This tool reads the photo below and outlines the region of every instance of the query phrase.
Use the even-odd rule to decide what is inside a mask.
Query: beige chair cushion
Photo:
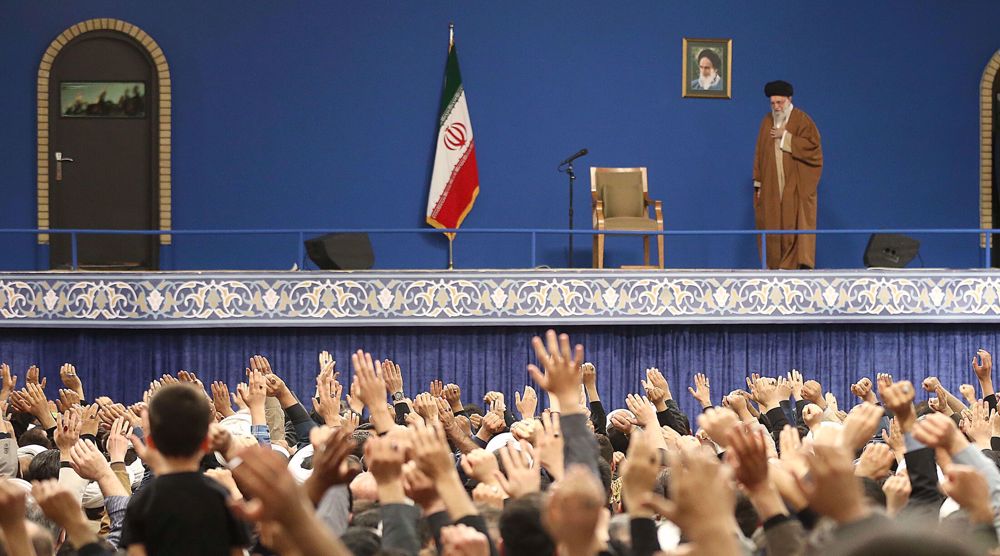
[[[609,173],[599,176],[600,197],[604,204],[604,213],[606,218],[625,217],[638,217],[644,215],[643,194],[641,174],[637,173]]]
[[[656,221],[647,217],[616,217],[605,219],[605,230],[636,230],[634,231],[647,230],[654,231],[658,229]]]

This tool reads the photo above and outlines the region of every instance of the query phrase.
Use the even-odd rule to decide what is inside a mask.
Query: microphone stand
[[[575,179],[575,175],[572,160],[564,165],[566,167],[560,171],[565,171],[569,179],[568,184],[569,188],[568,193],[568,228],[570,232],[568,240],[567,268],[573,268],[573,236],[572,232],[574,228],[574,223],[573,194]]]

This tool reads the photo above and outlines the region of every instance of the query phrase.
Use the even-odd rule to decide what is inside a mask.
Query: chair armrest
[[[603,200],[597,200],[594,202],[593,217],[593,223],[594,229],[603,230],[605,229],[605,218],[603,208]]]
[[[655,218],[657,225],[657,229],[661,231],[663,230],[664,220],[663,222],[662,202],[658,200],[652,201],[654,208]]]

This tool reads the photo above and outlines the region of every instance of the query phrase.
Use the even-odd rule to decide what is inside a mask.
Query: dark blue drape
[[[379,358],[390,357],[402,366],[408,396],[424,390],[433,377],[461,384],[465,401],[478,401],[487,389],[498,389],[507,394],[511,408],[513,392],[529,381],[525,366],[534,360],[529,339],[545,328],[513,327],[402,327],[398,328],[283,328],[138,331],[130,330],[3,330],[0,334],[0,360],[10,363],[22,386],[27,365],[38,364],[49,379],[48,395],[56,395],[59,364],[73,362],[84,380],[89,398],[102,394],[126,401],[138,400],[151,378],[181,369],[196,371],[205,383],[220,378],[233,386],[241,377],[250,354],[263,353],[300,396],[312,395],[319,351],[326,349],[333,353],[344,381],[350,377],[350,351],[361,347]],[[788,325],[564,327],[573,341],[585,344],[586,358],[598,367],[600,392],[607,408],[620,407],[626,393],[640,391],[640,374],[645,367],[658,366],[669,379],[675,397],[689,414],[697,409],[686,390],[693,372],[704,372],[711,378],[714,401],[730,389],[745,386],[744,377],[752,371],[771,375],[797,368],[837,395],[843,406],[854,404],[848,386],[860,376],[889,371],[897,378],[919,379],[934,374],[954,393],[962,382],[976,384],[969,363],[976,350],[1000,347],[1000,325],[940,325]]]

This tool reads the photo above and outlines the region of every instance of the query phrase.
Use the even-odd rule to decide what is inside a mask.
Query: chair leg
[[[596,251],[597,255],[597,268],[602,269],[604,268],[604,235],[599,233],[596,237],[597,247]]]
[[[657,237],[659,268],[662,269],[664,268],[664,235],[658,235]]]
[[[644,266],[649,266],[649,236],[643,236],[643,245],[644,257],[643,262]]]

